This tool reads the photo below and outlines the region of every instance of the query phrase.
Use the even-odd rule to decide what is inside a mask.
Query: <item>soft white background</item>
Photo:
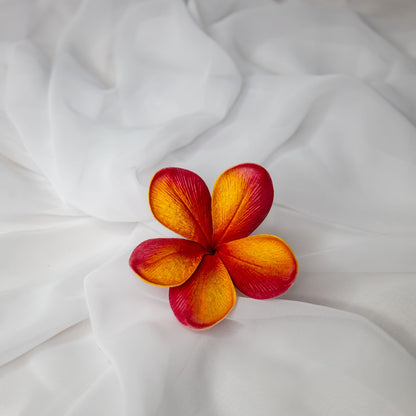
[[[414,415],[416,407],[416,57],[416,2],[409,0],[188,0],[0,0],[0,363],[0,414],[5,416],[300,415]],[[171,313],[165,289],[148,286],[133,275],[128,266],[130,250],[147,238],[173,235],[152,218],[147,202],[147,186],[153,174],[162,167],[179,166],[196,171],[211,186],[224,169],[242,162],[260,163],[270,171],[276,188],[276,200],[268,217],[257,232],[276,234],[286,240],[298,257],[300,270],[296,284],[281,298],[262,302],[241,297],[227,319],[207,332],[193,332],[180,325]]]

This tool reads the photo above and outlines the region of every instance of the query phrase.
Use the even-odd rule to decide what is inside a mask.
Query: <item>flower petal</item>
[[[217,244],[228,241],[237,239],[248,236],[257,228],[267,215],[272,205],[274,193],[271,177],[263,167],[253,164],[242,164],[226,170],[217,180],[214,186],[212,198],[213,240]]]
[[[293,283],[296,277],[297,271],[297,262],[295,257],[289,246],[282,240],[275,236],[271,235],[257,235],[233,241],[224,244],[218,247],[219,254],[229,272],[232,279],[237,288],[243,293],[250,297],[258,299],[268,299],[279,295],[285,292]]]
[[[170,288],[169,295],[170,303],[173,311],[178,320],[183,324],[194,329],[203,329],[211,327],[220,321],[228,314],[235,304],[236,298],[236,293],[231,279],[224,265],[218,255],[205,255],[200,265],[192,277],[181,286]]]
[[[205,251],[202,246],[197,243],[188,240],[171,238],[171,239],[158,238],[145,241],[135,248],[130,257],[129,263],[134,272],[140,277],[148,283],[159,286],[175,286],[183,284],[195,271],[203,258]]]
[[[206,247],[210,246],[212,231],[211,208],[211,197],[208,189],[205,183],[199,176],[192,172],[184,169],[176,168],[166,168],[157,172],[152,179],[149,190],[149,202],[151,210],[156,219],[168,228],[184,237],[197,242]]]

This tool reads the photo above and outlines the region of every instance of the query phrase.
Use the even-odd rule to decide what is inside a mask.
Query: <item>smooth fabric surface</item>
[[[188,0],[0,0],[0,394],[0,414],[5,416],[272,415],[414,415],[416,407],[416,108],[416,3],[411,0]],[[131,251],[145,239],[177,237],[152,218],[147,196],[149,182],[156,171],[171,165],[195,171],[212,187],[216,178],[229,167],[246,161],[263,165],[271,175],[275,189],[274,205],[256,234],[276,234],[291,246],[299,262],[298,280],[283,297],[262,301],[238,295],[235,309],[220,324],[204,332],[194,332],[178,323],[169,306],[168,289],[150,286],[136,277],[127,264]]]

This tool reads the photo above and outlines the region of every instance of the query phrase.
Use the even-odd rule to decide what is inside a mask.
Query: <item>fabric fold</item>
[[[411,0],[312,1],[302,0],[154,0],[63,0],[47,1],[2,0],[0,23],[0,404],[2,415],[89,416],[217,415],[248,416],[255,414],[413,416],[416,406],[416,278],[416,104],[415,33],[416,3]],[[215,235],[222,238],[223,251],[205,253],[211,219],[198,218],[202,233],[188,216],[183,227],[167,230],[154,220],[148,206],[148,187],[155,172],[170,166],[198,173],[215,193],[210,205],[222,213],[213,225]],[[159,267],[159,254],[170,247],[160,243],[158,255],[139,258],[149,280],[185,282],[187,292],[200,293],[201,284],[209,286],[208,296],[182,298],[180,287],[170,289],[147,284],[129,268],[129,255],[137,244],[152,237],[170,242],[178,231],[196,241],[172,246],[170,267]],[[259,301],[232,291],[232,278],[243,292],[261,297],[290,282],[293,261],[283,242],[253,244],[258,237],[249,236],[255,224],[260,235],[277,235],[289,243],[299,263],[299,276],[282,298]],[[270,174],[276,192],[273,198],[265,176],[252,186],[233,173],[215,184],[216,177],[231,166],[251,163],[263,166]],[[218,302],[227,318],[207,331],[192,331],[178,323],[170,308],[171,301],[180,319],[205,327],[223,315],[213,316],[210,306]],[[200,204],[210,204],[205,191],[187,205],[194,215]],[[214,196],[219,185],[235,191],[231,202]],[[161,217],[175,205],[164,193],[160,199]],[[270,260],[279,249],[286,252],[284,265]],[[245,288],[245,275],[258,275],[257,285]],[[254,207],[244,206],[245,195],[257,195]],[[234,200],[245,207],[240,213],[228,210]],[[244,226],[244,235],[236,234],[232,221]],[[260,222],[272,202],[273,208],[264,222]],[[180,255],[192,252],[189,263]],[[213,283],[226,289],[221,296]],[[271,291],[269,276],[276,278]]]

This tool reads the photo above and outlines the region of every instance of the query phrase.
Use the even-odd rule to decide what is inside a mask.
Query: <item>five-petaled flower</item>
[[[166,227],[186,238],[158,238],[144,241],[131,253],[130,266],[137,275],[150,284],[169,287],[169,301],[175,315],[181,323],[194,329],[209,328],[225,318],[234,306],[236,299],[235,285],[243,294],[256,299],[267,299],[280,295],[292,285],[297,273],[297,261],[289,246],[282,240],[272,235],[259,235],[249,236],[262,222],[272,206],[274,194],[272,179],[264,168],[255,164],[242,164],[226,170],[217,180],[213,189],[212,198],[205,182],[196,174],[188,170],[170,167],[161,170],[154,175],[149,187],[149,204],[154,217]]]

